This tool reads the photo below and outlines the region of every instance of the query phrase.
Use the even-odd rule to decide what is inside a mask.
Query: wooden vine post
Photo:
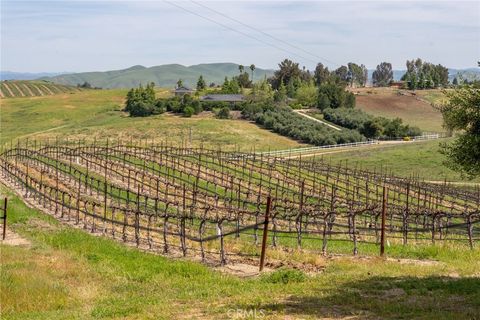
[[[3,225],[2,240],[5,240],[6,236],[6,232],[7,216],[7,198],[5,198],[4,201],[4,205],[2,211],[3,211],[3,215],[2,217],[3,221]]]
[[[265,260],[266,248],[267,237],[268,229],[269,219],[271,204],[271,198],[272,197],[268,196],[267,201],[267,205],[265,215],[264,228],[263,232],[262,245],[261,251],[260,264],[259,271],[261,272],[263,269]]]
[[[383,258],[384,255],[385,249],[385,223],[386,219],[387,199],[387,194],[388,190],[384,185],[383,187],[383,199],[382,204],[381,223],[381,237],[380,250],[380,254]]]

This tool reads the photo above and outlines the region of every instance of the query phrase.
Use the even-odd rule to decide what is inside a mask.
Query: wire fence
[[[361,243],[381,245],[385,239],[405,245],[412,243],[433,243],[445,241],[460,241],[473,248],[480,235],[480,189],[459,189],[446,183],[442,185],[433,185],[414,179],[399,178],[384,172],[373,172],[335,165],[316,160],[290,159],[265,154],[247,153],[235,153],[199,148],[181,148],[163,145],[134,145],[117,141],[113,146],[110,142],[78,143],[42,143],[30,141],[4,150],[0,157],[1,181],[21,193],[24,199],[67,223],[147,249],[172,255],[200,257],[203,261],[224,264],[233,257],[259,256],[261,252],[260,241],[266,236],[273,247],[306,248],[325,254],[329,252],[329,243],[340,241],[351,243],[352,254],[358,254]],[[267,199],[271,200],[271,208],[267,208]]]

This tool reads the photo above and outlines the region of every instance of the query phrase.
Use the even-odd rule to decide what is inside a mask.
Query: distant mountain
[[[456,69],[450,68],[449,71],[449,81],[451,82],[457,76],[461,75],[465,79],[471,80],[475,78],[480,78],[480,69],[478,68]],[[406,72],[406,70],[393,70],[393,77],[395,81],[399,81],[401,78]],[[373,69],[368,71],[369,82],[372,78],[372,74],[374,70]]]
[[[62,73],[56,72],[58,73],[50,73],[46,72],[40,73],[25,73],[6,71],[0,71],[0,80],[32,80],[44,77],[58,76],[56,75],[64,74]]]
[[[470,68],[466,69],[449,69],[449,80],[452,81],[457,76],[469,81],[474,80],[479,80],[480,78],[480,68]]]
[[[80,83],[88,82],[93,86],[105,88],[127,88],[136,87],[140,84],[146,84],[153,81],[157,86],[166,87],[173,87],[180,78],[186,86],[195,87],[199,76],[202,74],[208,86],[209,83],[222,84],[224,80],[225,76],[231,77],[239,74],[238,64],[230,63],[212,63],[210,64],[201,64],[189,66],[185,66],[177,64],[172,64],[148,67],[137,65],[126,69],[120,70],[101,72],[89,72],[57,75],[52,77],[42,77],[41,80],[47,80],[55,83],[67,85],[76,85]],[[254,72],[254,79],[256,80],[273,75],[273,70],[256,68]],[[250,69],[245,65],[245,70],[251,75]]]

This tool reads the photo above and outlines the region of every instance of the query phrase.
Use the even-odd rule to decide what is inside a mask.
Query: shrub
[[[153,105],[140,101],[137,102],[132,104],[131,104],[129,109],[130,116],[137,117],[143,117],[148,116],[152,114],[154,108]]]
[[[230,109],[227,107],[223,107],[225,108],[220,109],[216,115],[217,118],[222,119],[229,119],[230,117]]]
[[[195,109],[193,107],[189,106],[188,106],[183,109],[183,113],[185,117],[191,117],[194,113],[195,115]]]
[[[401,119],[397,118],[392,120],[381,117],[375,117],[364,112],[362,110],[346,108],[338,108],[336,109],[328,108],[324,110],[323,109],[324,119],[340,126],[351,129],[357,130],[368,138],[376,138],[381,136],[390,138],[395,137],[416,136],[421,134],[421,130],[417,127],[412,127],[403,124]]]
[[[309,143],[317,145],[322,145],[353,142],[364,141],[365,137],[355,130],[350,130],[346,129],[341,131],[337,131],[324,125],[305,118],[295,113],[289,107],[278,107],[271,110],[268,110],[255,114],[254,119],[256,123],[261,125],[268,129],[280,134],[286,136]]]
[[[192,100],[191,106],[193,107],[195,115],[196,114],[198,114],[202,112],[203,110],[202,106],[200,102],[201,101],[195,100],[193,102]]]

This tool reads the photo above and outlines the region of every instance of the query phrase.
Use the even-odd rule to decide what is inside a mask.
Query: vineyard
[[[241,260],[258,264],[262,244],[268,243],[272,252],[305,252],[316,255],[330,253],[331,244],[343,243],[348,245],[353,255],[361,254],[362,245],[366,244],[383,246],[386,239],[390,244],[411,245],[453,241],[472,247],[480,240],[480,189],[459,189],[447,184],[432,185],[413,178],[399,178],[383,172],[377,172],[326,163],[320,159],[289,159],[253,153],[226,152],[219,150],[114,142],[56,141],[52,143],[26,141],[4,149],[0,158],[2,182],[22,195],[27,202],[65,222],[95,233],[113,238],[140,248],[174,256],[190,256],[210,264],[224,264]]]
[[[60,85],[45,81],[18,81],[0,81],[0,98],[24,97],[28,97],[43,96],[51,95],[74,92],[81,90],[72,86]]]

